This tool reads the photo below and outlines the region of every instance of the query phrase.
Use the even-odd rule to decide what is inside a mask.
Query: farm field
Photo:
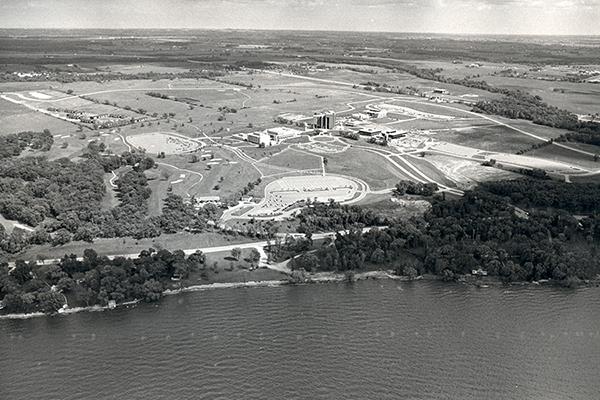
[[[549,82],[532,79],[527,79],[511,78],[496,76],[489,76],[484,79],[491,85],[498,86],[512,90],[517,90],[526,91],[532,94],[541,96],[545,102],[556,107],[570,111],[577,114],[586,114],[598,112],[598,96],[600,93],[600,89],[586,84],[566,82]]]
[[[504,126],[496,125],[490,125],[488,126],[480,126],[472,128],[466,128],[438,131],[430,136],[436,140],[476,148],[488,151],[499,151],[512,153],[516,153],[517,151],[530,148],[534,144],[540,143],[541,141]]]
[[[499,122],[504,123],[510,126],[549,140],[550,139],[555,138],[567,132],[564,130],[535,124],[532,122],[524,120],[510,119],[497,116],[489,116],[493,119]]]
[[[554,160],[554,161],[570,163],[576,166],[591,169],[591,170],[600,168],[599,162],[594,162],[593,157],[589,156],[554,145],[550,145],[528,152],[527,155],[533,157]],[[572,144],[564,143],[569,146]]]

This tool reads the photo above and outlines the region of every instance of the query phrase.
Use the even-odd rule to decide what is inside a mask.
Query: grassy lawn
[[[179,249],[186,249],[212,247],[240,243],[247,243],[251,241],[246,238],[208,232],[197,234],[183,232],[175,234],[164,234],[156,238],[139,240],[128,238],[96,239],[94,243],[80,242],[72,242],[62,246],[53,247],[47,244],[40,246],[34,246],[23,253],[14,256],[13,259],[37,260],[39,255],[47,259],[61,258],[66,254],[75,254],[82,257],[84,249],[92,248],[102,255],[131,254],[139,254],[143,249],[153,248],[157,250],[162,249],[166,249],[172,251]]]
[[[247,155],[252,158],[256,160],[260,160],[264,158],[271,157],[289,147],[287,143],[283,143],[278,145],[268,146],[264,148],[261,148],[256,145],[247,144],[246,146],[240,146],[239,148]]]
[[[229,197],[246,186],[249,182],[257,180],[260,176],[257,170],[228,150],[209,146],[208,150],[215,157],[211,160],[207,152],[194,154],[201,160],[196,163],[190,163],[192,155],[169,155],[164,159],[156,160],[174,167],[160,166],[164,169],[170,174],[168,182],[179,180],[181,175],[185,175],[184,181],[171,186],[174,193],[186,198],[188,193],[192,196],[220,196],[224,198]],[[203,175],[202,180],[198,181],[198,176],[185,170],[194,171]],[[157,192],[157,196],[163,198],[166,192]],[[218,164],[209,165],[212,161]],[[214,188],[218,185],[218,189]]]
[[[398,181],[404,179],[410,179],[397,170],[383,157],[361,149],[351,148],[342,153],[332,154],[327,154],[328,162],[325,172],[354,177],[361,179],[368,183],[372,190],[380,190],[395,187]]]
[[[21,112],[15,114],[13,110],[9,110],[9,114],[4,114],[5,103],[14,104],[0,98],[0,105],[2,105],[0,109],[0,135],[5,134],[16,133],[26,131],[42,131],[45,129],[49,129],[53,135],[74,133],[78,127],[71,123],[31,110],[23,106],[13,105],[20,108]]]
[[[317,169],[321,167],[321,157],[303,151],[299,151],[292,148],[289,148],[269,158],[264,162],[270,166],[276,166],[294,169],[295,170],[304,170]]]

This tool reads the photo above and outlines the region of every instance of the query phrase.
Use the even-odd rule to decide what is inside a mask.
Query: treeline
[[[406,180],[401,180],[395,187],[393,193],[397,196],[402,196],[406,194],[415,195],[428,196],[432,196],[438,189],[438,185],[435,183],[425,183],[417,182]]]
[[[24,150],[28,147],[34,150],[49,151],[54,141],[51,133],[47,128],[42,132],[34,132],[30,131],[13,134],[8,134],[0,137],[0,159],[19,156],[22,152]]]
[[[503,99],[476,103],[473,107],[473,111],[483,113],[502,116],[513,119],[524,119],[529,120],[536,124],[562,129],[570,130],[553,140],[566,142],[566,141],[586,143],[600,146],[600,124],[595,122],[585,121],[579,121],[576,115],[568,111],[551,106],[544,102],[540,96],[535,96],[516,90],[518,91],[508,91]]]
[[[600,247],[600,217],[585,218],[580,222],[564,211],[538,211],[525,216],[516,214],[513,206],[503,198],[483,190],[466,193],[460,200],[445,201],[438,198],[432,199],[432,208],[421,218],[414,218],[408,221],[386,219],[387,228],[373,229],[368,232],[352,228],[348,234],[339,234],[333,246],[328,246],[296,259],[292,265],[296,268],[303,268],[346,271],[364,267],[368,264],[384,265],[406,275],[430,273],[452,279],[481,268],[491,275],[509,281],[555,279],[567,284],[596,277],[600,270],[596,254]],[[369,210],[357,211],[331,204],[310,207],[312,227],[320,226],[322,230],[346,228],[353,220],[368,225]]]
[[[520,179],[514,180],[493,181],[482,183],[479,189],[487,191],[498,196],[509,197],[512,203],[528,208],[533,207],[540,207],[544,208],[551,207],[565,210],[572,213],[585,213],[598,212],[600,209],[600,184],[592,183],[567,183],[559,181],[549,180],[537,180]]]
[[[204,266],[205,256],[199,251],[186,258],[182,250],[171,251],[149,249],[141,252],[136,259],[118,257],[112,260],[105,256],[99,256],[93,249],[84,250],[83,260],[78,260],[74,254],[66,255],[57,263],[50,265],[40,265],[36,262],[17,261],[13,270],[9,272],[8,263],[0,264],[0,301],[6,313],[19,313],[41,311],[48,313],[56,312],[67,303],[72,307],[99,305],[106,306],[111,299],[118,303],[129,300],[138,300],[153,301],[159,299],[164,291],[172,285],[172,279],[185,279],[192,272]]]
[[[63,83],[68,83],[86,81],[93,81],[98,83],[117,80],[160,80],[167,79],[171,80],[176,79],[213,79],[217,77],[225,76],[227,70],[215,70],[211,71],[191,69],[189,71],[176,73],[141,72],[134,74],[126,74],[118,72],[100,72],[89,74],[82,73],[78,74],[74,74],[67,72],[48,71],[43,74],[24,77],[19,77],[18,75],[10,73],[0,74],[0,82],[26,82],[49,81],[54,80]]]
[[[355,226],[358,224],[362,226],[383,226],[389,223],[388,219],[370,210],[365,209],[361,207],[350,205],[341,205],[334,202],[328,203],[312,203],[307,207],[302,209],[297,216],[299,223],[298,232],[305,233],[310,233],[320,231],[342,231]]]
[[[483,113],[497,115],[513,119],[524,119],[532,121],[537,124],[564,129],[573,129],[578,127],[578,120],[577,116],[568,111],[551,106],[544,102],[540,96],[529,94],[518,90],[508,92],[504,98],[498,100],[477,102],[473,107],[473,111]]]

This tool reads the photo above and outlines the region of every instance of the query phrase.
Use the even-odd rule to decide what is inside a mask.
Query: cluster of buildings
[[[268,146],[272,144],[278,144],[284,140],[297,137],[304,133],[303,131],[287,127],[273,127],[275,128],[270,128],[263,131],[246,134],[240,134],[236,135],[239,139],[245,140],[251,143],[259,145]]]
[[[141,117],[141,118],[129,116],[121,114],[94,114],[77,110],[52,107],[48,107],[47,111],[51,113],[64,114],[64,118],[68,120],[89,124],[93,124],[95,129],[106,128],[127,125],[133,123],[148,121],[148,117]],[[60,114],[54,116],[61,118]]]

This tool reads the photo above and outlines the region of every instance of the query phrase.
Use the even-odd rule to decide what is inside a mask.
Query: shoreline
[[[339,283],[349,280],[344,273],[334,272],[317,272],[305,274],[303,281],[293,282],[289,279],[285,280],[272,280],[236,282],[218,282],[189,286],[178,289],[167,289],[161,294],[165,297],[182,293],[224,289],[248,288],[275,287],[293,285],[332,283]],[[144,300],[135,299],[112,306],[108,305],[104,306],[96,305],[85,307],[64,307],[55,313],[49,314],[38,312],[0,315],[0,320],[7,320],[28,319],[37,317],[74,314],[82,312],[94,312],[107,311],[117,308],[135,306]],[[411,280],[406,276],[393,275],[393,270],[380,270],[355,273],[352,282],[371,279],[373,280],[386,279],[406,282],[424,280],[430,281],[434,280],[439,281],[443,280],[441,277],[429,274],[419,276]],[[487,288],[491,286],[519,286],[557,284],[554,280],[547,280],[505,283],[497,279],[490,278],[484,282],[479,280],[474,282],[456,280],[450,281],[455,283],[474,286],[480,288]],[[585,287],[589,284],[599,286],[600,281],[591,280],[581,282]]]

